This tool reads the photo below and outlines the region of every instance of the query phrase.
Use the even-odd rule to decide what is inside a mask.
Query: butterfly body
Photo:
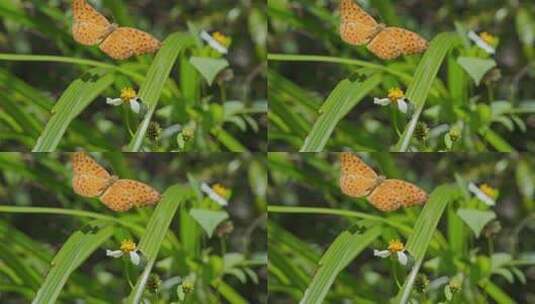
[[[123,179],[119,179],[117,176],[111,175],[105,169],[86,153],[82,152],[75,152],[72,157],[73,176],[72,181],[72,185],[74,192],[84,197],[88,197],[93,198],[97,197],[109,208],[115,211],[126,211],[134,207],[141,207],[156,204],[160,199],[160,193],[148,185],[135,180]]]
[[[416,33],[397,27],[388,27],[383,24],[377,23],[373,17],[372,17],[351,0],[341,0],[340,5],[341,22],[340,27],[340,36],[344,42],[354,45],[366,45],[369,50],[381,59],[388,60],[394,59],[402,55],[416,54],[421,53],[427,49],[427,41]]]
[[[341,172],[339,183],[340,187],[343,193],[349,196],[359,198],[366,197],[371,204],[378,209],[386,212],[396,210],[401,207],[407,207],[424,204],[427,200],[427,193],[415,185],[405,181],[396,179],[387,179],[383,176],[377,175],[374,170],[367,165],[357,156],[351,153],[345,152],[340,154]]]
[[[161,43],[151,35],[138,29],[127,27],[119,27],[115,24],[109,22],[107,19],[84,0],[72,0],[73,20],[72,33],[74,40],[81,44],[90,46],[98,44],[100,49],[109,56],[114,59],[123,60],[135,55],[153,53],[161,47]]]

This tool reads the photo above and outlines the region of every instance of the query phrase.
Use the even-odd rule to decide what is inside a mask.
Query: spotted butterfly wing
[[[395,179],[387,179],[378,185],[367,198],[370,203],[379,210],[386,212],[394,211],[402,207],[407,207],[424,204],[427,200],[427,193],[415,185],[406,181]]]
[[[133,180],[123,179],[118,180],[116,176],[111,176],[107,170],[99,164],[85,152],[75,152],[72,157],[73,176],[72,183],[73,190],[78,194],[85,197],[99,197],[102,202],[109,208],[115,211],[126,211],[134,207],[141,207],[156,204],[160,198],[160,193],[147,184]]]
[[[417,34],[408,30],[396,27],[387,27],[376,35],[367,46],[368,49],[378,57],[384,60],[389,60],[394,59],[402,55],[408,55],[422,53],[427,49],[428,44],[426,40]]]
[[[339,9],[341,17],[340,32],[341,38],[347,43],[355,45],[360,45],[368,43],[377,33],[380,29],[378,24],[373,17],[372,17],[351,0],[341,0]]]
[[[382,24],[378,24],[375,20],[351,0],[341,0],[340,5],[341,22],[340,27],[340,35],[343,41],[353,45],[358,45],[367,44],[367,48],[375,55],[384,60],[389,60],[394,59],[402,55],[418,54],[426,50],[428,45],[426,40],[417,34],[406,29],[395,27],[386,27]]]
[[[114,30],[113,25],[101,14],[97,11],[84,0],[73,0],[72,4],[73,18],[72,34],[75,41],[84,45],[94,45],[99,43]]]
[[[118,60],[123,60],[135,55],[147,54],[148,53],[153,53],[161,47],[161,43],[151,35],[143,31],[128,27],[120,27],[111,33],[99,46],[102,51],[112,58]]]
[[[357,156],[349,152],[344,152],[340,154],[341,173],[339,183],[342,192],[351,197],[363,197],[369,194],[378,183],[378,177],[374,170],[365,163]]]
[[[148,185],[134,180],[124,179],[120,179],[111,185],[102,195],[100,199],[107,207],[115,211],[120,211],[118,212],[126,211],[133,207],[141,207],[156,204],[160,199],[160,193]]]
[[[100,49],[110,57],[117,60],[124,60],[132,56],[156,52],[161,46],[161,42],[151,35],[138,29],[126,27],[118,27],[110,23],[107,19],[84,0],[73,0],[72,4],[73,16],[73,25],[72,30],[73,38],[78,42],[85,45],[92,45],[99,44]]]
[[[113,178],[104,167],[100,165],[92,158],[84,152],[77,152],[73,154],[72,159],[73,174],[72,183],[73,190],[78,194],[85,197],[97,197],[113,182]]]

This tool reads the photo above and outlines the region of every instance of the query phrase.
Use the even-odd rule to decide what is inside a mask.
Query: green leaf
[[[474,209],[458,209],[457,214],[472,230],[476,235],[476,237],[479,237],[482,230],[489,222],[496,218],[496,214],[492,211],[482,211]]]
[[[149,125],[158,103],[161,93],[178,56],[182,51],[194,43],[193,37],[187,34],[178,32],[170,35],[163,43],[162,47],[157,54],[150,67],[147,73],[146,79],[140,87],[139,96],[143,102],[149,109],[131,141],[130,141],[127,151],[134,152],[140,151]]]
[[[414,132],[420,116],[422,112],[429,93],[442,63],[447,53],[454,48],[462,44],[462,40],[459,35],[451,32],[446,32],[438,35],[432,40],[428,49],[419,63],[413,80],[408,88],[406,96],[416,107],[416,110],[394,149],[397,152],[405,152],[408,150],[412,136]],[[445,102],[450,102],[445,100]]]
[[[54,303],[60,294],[71,273],[77,269],[102,243],[112,236],[113,232],[113,225],[105,225],[96,230],[91,229],[86,232],[78,231],[72,234],[59,251],[50,264],[51,268],[44,282],[41,286],[32,304],[42,304]],[[89,223],[88,226],[97,227],[101,224],[100,220]]]
[[[428,201],[419,215],[414,227],[414,233],[409,236],[406,247],[408,252],[415,258],[416,262],[405,282],[402,288],[396,297],[392,302],[397,303],[407,303],[415,282],[419,270],[421,266],[427,250],[432,239],[436,231],[437,226],[447,205],[461,197],[462,193],[458,186],[446,184],[438,187],[430,194]]]
[[[381,234],[381,226],[377,225],[370,228],[362,234],[358,232],[354,233],[343,231],[329,247],[319,262],[318,269],[314,277],[305,292],[304,296],[299,304],[323,303],[332,284],[340,272],[373,241]]]
[[[35,152],[51,152],[55,150],[60,142],[69,125],[99,94],[112,84],[114,78],[114,74],[109,72],[109,69],[101,68],[97,68],[89,71],[73,82],[69,86],[62,95],[52,110],[53,115],[45,127],[32,151]]]
[[[203,209],[191,209],[190,214],[204,230],[208,235],[210,237],[212,237],[214,231],[217,227],[221,223],[228,218],[228,213],[224,211],[215,211]]]
[[[205,79],[210,86],[218,74],[224,69],[229,66],[229,62],[225,59],[220,59],[200,57],[191,57],[190,62],[200,73]]]
[[[157,255],[171,223],[179,206],[192,197],[193,193],[190,187],[181,185],[175,185],[168,188],[163,194],[161,199],[151,216],[145,233],[141,239],[138,247],[142,254],[147,259],[147,263],[143,272],[138,279],[136,284],[129,296],[127,303],[135,304],[140,303],[142,295],[153,267],[156,261]]]
[[[357,80],[353,82],[347,79],[342,80],[331,93],[320,109],[320,115],[306,138],[303,146],[301,147],[300,152],[319,152],[323,150],[333,131],[340,120],[355,106],[372,90],[380,83],[382,78],[381,74],[376,73],[365,81],[361,82]]]
[[[478,87],[482,79],[485,75],[489,71],[496,66],[496,62],[492,59],[483,59],[472,57],[459,57],[457,61],[462,68],[471,76]]]

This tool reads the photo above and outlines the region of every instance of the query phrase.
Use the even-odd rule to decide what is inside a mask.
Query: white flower
[[[228,202],[226,198],[221,194],[228,190],[218,184],[216,184],[212,187],[208,186],[209,185],[203,182],[201,185],[201,189],[209,198],[217,203],[222,206],[227,206]]]
[[[136,91],[131,88],[123,88],[121,91],[121,96],[118,98],[106,98],[106,103],[110,105],[116,106],[120,106],[124,103],[128,103],[130,106],[133,112],[138,113],[139,113],[141,109],[141,105],[139,97],[137,95]]]
[[[201,39],[205,41],[211,47],[217,51],[222,54],[227,54],[228,52],[228,48],[221,43],[212,36],[205,31],[203,30],[200,34]]]
[[[490,44],[482,38],[483,37],[478,35],[473,31],[468,32],[468,37],[479,47],[489,54],[495,54],[495,48]],[[481,35],[485,34],[487,33],[481,33],[483,34]],[[485,37],[487,36],[482,36]]]
[[[398,259],[399,263],[403,265],[406,265],[408,261],[408,257],[405,253],[405,248],[402,242],[398,240],[391,240],[389,243],[388,249],[386,250],[378,250],[374,249],[374,256],[377,256],[382,258],[386,258],[392,255],[392,254],[396,254]]]
[[[496,190],[492,188],[486,184],[482,184],[479,188],[474,183],[470,182],[468,186],[469,191],[473,193],[477,198],[489,206],[494,206],[495,204],[495,196],[497,195]]]
[[[397,104],[398,108],[402,113],[406,114],[408,110],[408,101],[404,94],[404,92],[399,88],[392,88],[390,89],[389,90],[388,97],[384,98],[374,98],[374,104],[380,105],[383,106],[387,106],[393,103]]]
[[[115,258],[119,258],[126,254],[129,254],[131,262],[135,265],[139,265],[140,261],[140,258],[139,251],[137,248],[135,243],[131,240],[124,240],[121,242],[121,246],[119,250],[112,250],[114,251],[107,249],[106,251],[106,255]]]

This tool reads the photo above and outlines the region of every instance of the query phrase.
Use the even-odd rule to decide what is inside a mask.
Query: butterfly
[[[151,35],[138,29],[127,27],[119,27],[115,24],[111,24],[107,19],[84,0],[73,0],[72,4],[73,16],[73,21],[72,32],[74,40],[84,45],[94,45],[99,44],[99,48],[113,59],[119,60],[123,60],[132,56],[156,52],[161,46],[161,42]]]
[[[394,179],[387,179],[383,176],[378,176],[374,170],[365,163],[357,156],[348,152],[344,152],[340,154],[341,172],[339,183],[342,192],[349,196],[358,198],[363,197],[367,197],[368,201],[377,209],[387,212],[396,210],[401,207],[409,207],[415,205],[421,205],[426,202],[428,197],[426,192],[413,184],[402,180]]]
[[[340,37],[347,43],[354,45],[360,45],[367,44],[367,48],[378,57],[384,60],[389,60],[394,59],[402,55],[416,54],[424,52],[427,48],[428,44],[426,40],[417,34],[406,29],[395,27],[387,27],[383,24],[378,24],[374,18],[372,17],[351,0],[341,0],[339,9],[341,14]]]
[[[106,169],[99,164],[85,152],[75,152],[72,156],[72,166],[73,170],[72,185],[74,192],[84,197],[99,197],[101,202],[113,211],[126,211],[134,207],[141,207],[156,204],[160,199],[160,193],[148,185],[134,180],[124,179],[120,179],[116,176],[112,176]]]

